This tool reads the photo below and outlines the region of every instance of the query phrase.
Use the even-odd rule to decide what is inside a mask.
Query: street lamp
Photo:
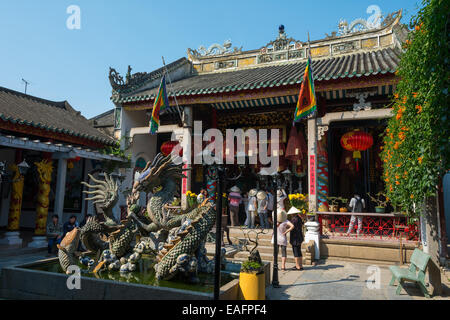
[[[289,193],[292,193],[292,172],[288,169],[287,169],[283,171],[282,174],[286,182],[287,181],[289,185]]]
[[[25,175],[29,169],[30,167],[24,159],[18,166],[19,172],[21,175]]]
[[[275,289],[280,287],[278,277],[278,254],[277,231],[277,213],[278,209],[277,200],[277,192],[279,185],[279,176],[278,172],[276,172],[271,175],[272,179],[274,196],[274,200],[273,221],[273,239],[274,237],[273,251],[274,263],[273,268],[272,285]]]

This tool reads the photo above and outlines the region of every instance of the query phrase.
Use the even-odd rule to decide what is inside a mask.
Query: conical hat
[[[239,187],[235,186],[234,186],[229,190],[232,192],[240,193],[240,191]]]
[[[296,207],[291,207],[289,211],[288,210],[287,215],[290,215],[300,213],[300,209],[299,211]]]
[[[266,198],[267,196],[266,192],[262,191],[259,191],[257,194],[257,198],[260,200],[262,200]]]
[[[251,189],[249,192],[249,196],[256,196],[257,192],[257,190],[255,189]]]

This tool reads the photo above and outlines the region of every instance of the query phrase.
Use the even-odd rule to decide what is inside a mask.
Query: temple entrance
[[[340,197],[350,200],[356,192],[364,198],[367,205],[366,212],[375,212],[375,208],[376,204],[370,201],[368,194],[375,195],[379,192],[384,192],[384,183],[382,177],[383,171],[382,162],[380,156],[381,147],[383,142],[382,134],[386,126],[385,120],[368,120],[364,121],[355,121],[335,122],[331,123],[328,135],[327,148],[328,152],[329,186],[329,196]],[[343,136],[349,132],[359,132],[369,135],[374,141],[367,150],[353,152],[344,148],[341,141]]]

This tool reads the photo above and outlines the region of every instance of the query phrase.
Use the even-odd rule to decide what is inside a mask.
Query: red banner
[[[311,155],[310,157],[309,168],[309,194],[311,195],[315,195],[316,191],[316,181],[315,162],[315,155]]]

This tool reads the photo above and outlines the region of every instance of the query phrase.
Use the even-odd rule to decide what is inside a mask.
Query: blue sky
[[[133,0],[121,1],[93,0],[41,0],[0,0],[0,86],[23,92],[22,78],[32,82],[26,93],[51,100],[67,100],[85,116],[89,118],[113,108],[113,104],[109,100],[111,89],[108,78],[109,65],[124,75],[130,63],[134,72],[149,72],[161,66],[161,55],[168,63],[186,55],[186,49],[216,43],[231,39],[234,46],[243,46],[244,50],[258,49],[277,37],[278,25],[284,24],[287,35],[305,42],[308,30],[312,40],[324,38],[324,34],[336,30],[340,17],[351,21],[356,18],[369,18],[366,10],[369,5],[378,5],[385,14],[404,8],[403,22],[408,22],[420,4],[420,0],[344,0],[340,1],[328,0],[267,1],[263,0],[217,1],[212,0],[174,1]],[[81,30],[71,30],[66,27],[66,21],[70,15],[65,12],[70,5],[78,5],[81,11]]]

